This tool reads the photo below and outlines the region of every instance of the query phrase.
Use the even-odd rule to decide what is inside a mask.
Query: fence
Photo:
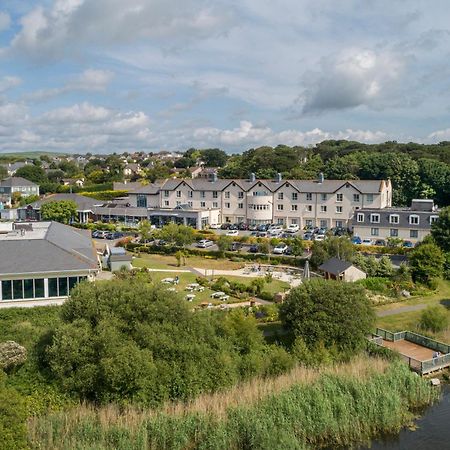
[[[406,331],[398,332],[394,333],[380,328],[377,328],[375,334],[381,337],[385,340],[394,342],[405,339],[406,334],[407,332]]]
[[[439,357],[436,357],[432,359],[427,361],[423,361],[421,364],[421,374],[425,374],[432,371],[437,370],[441,368],[448,367],[450,364],[450,354],[446,354]]]
[[[439,352],[446,354],[450,353],[450,345],[445,344],[422,335],[412,332],[406,332],[405,340],[412,342]]]

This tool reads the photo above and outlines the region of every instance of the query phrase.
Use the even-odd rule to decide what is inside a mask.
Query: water
[[[450,386],[446,385],[442,389],[442,396],[441,400],[426,410],[423,416],[415,422],[417,427],[416,431],[406,430],[401,431],[399,435],[386,437],[381,438],[373,441],[370,447],[362,447],[360,450],[371,448],[369,450],[450,450]]]

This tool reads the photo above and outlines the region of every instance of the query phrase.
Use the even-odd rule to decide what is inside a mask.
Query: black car
[[[226,230],[230,229],[231,225],[231,223],[227,222],[225,223],[223,223],[220,228],[223,230]]]
[[[255,244],[251,245],[248,251],[252,253],[258,253],[259,251],[259,246],[258,244]]]
[[[239,229],[238,224],[231,224],[228,229],[231,230],[237,230]]]
[[[249,229],[248,228],[247,224],[246,224],[242,222],[238,224],[239,231],[240,230],[244,231]]]

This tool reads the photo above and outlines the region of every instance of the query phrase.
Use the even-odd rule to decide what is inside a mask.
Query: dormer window
[[[398,224],[399,222],[399,215],[397,214],[391,214],[389,217],[389,223],[394,224]]]
[[[414,225],[419,225],[420,219],[418,215],[410,215],[409,218],[409,224]]]
[[[371,213],[370,218],[371,223],[379,223],[380,221],[380,215],[378,214],[372,214]]]
[[[357,216],[357,222],[361,223],[364,222],[364,214],[362,213],[358,213]]]

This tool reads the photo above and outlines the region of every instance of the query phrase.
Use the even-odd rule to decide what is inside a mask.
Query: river
[[[450,449],[450,385],[444,385],[442,389],[442,396],[440,400],[426,410],[421,418],[416,421],[417,430],[413,431],[406,429],[394,436],[385,436],[379,439],[373,441],[370,447],[361,447],[360,450],[398,450],[441,450]]]

